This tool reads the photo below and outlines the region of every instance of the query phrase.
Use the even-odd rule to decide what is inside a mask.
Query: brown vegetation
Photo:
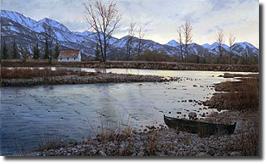
[[[205,102],[205,105],[216,108],[220,110],[224,110],[228,109],[242,111],[246,111],[250,110],[257,111],[259,108],[259,78],[255,75],[251,75],[251,77],[247,77],[239,78],[240,81],[229,81],[221,83],[215,85],[215,90],[218,91],[222,91],[225,93],[215,93],[215,95],[209,101]]]
[[[107,73],[100,73],[88,72],[76,71],[62,68],[58,68],[52,71],[50,68],[41,69],[35,68],[11,68],[13,69],[5,68],[1,68],[1,86],[5,86],[9,87],[16,86],[22,86],[45,85],[69,84],[84,84],[107,83],[118,83],[141,82],[159,82],[174,81],[179,79],[177,78],[166,78],[158,76],[142,75],[119,74]]]
[[[209,100],[204,103],[206,105],[213,108],[217,108],[219,110],[229,110],[226,112],[220,113],[214,113],[208,116],[207,120],[213,120],[221,122],[237,122],[239,126],[237,130],[238,140],[232,143],[228,143],[225,150],[230,151],[237,151],[241,152],[245,156],[255,156],[260,154],[260,126],[261,122],[260,115],[261,111],[259,109],[260,105],[259,88],[259,77],[255,74],[250,75],[242,75],[242,78],[239,78],[239,81],[229,81],[220,83],[215,85],[215,90],[222,93],[215,93],[213,97]],[[241,76],[237,75],[225,74],[226,77],[236,77]]]
[[[163,59],[167,59],[165,62],[159,61],[153,58],[156,56],[150,53],[147,57],[154,60],[148,61],[144,61],[141,59],[139,60],[137,56],[136,61],[107,61],[104,66],[103,63],[96,61],[74,62],[69,62],[63,63],[55,61],[49,62],[45,60],[35,61],[31,60],[23,63],[18,60],[6,60],[1,62],[2,67],[49,67],[47,66],[56,67],[68,67],[91,68],[97,68],[101,67],[110,68],[123,68],[146,69],[150,69],[173,70],[186,70],[209,71],[224,71],[247,72],[259,72],[259,65],[255,64],[256,65],[242,65],[234,64],[236,65],[218,64],[202,64],[188,63],[184,63],[172,62],[175,60],[171,57],[167,57],[163,54]],[[162,55],[159,55],[160,59]],[[141,56],[140,58],[142,58],[142,54]],[[201,60],[203,59],[198,59]]]
[[[248,130],[241,131],[239,136],[239,140],[233,144],[228,144],[226,148],[226,150],[231,151],[238,151],[242,152],[242,155],[245,156],[255,156],[260,154],[260,141],[259,130],[259,126],[254,124],[250,125],[248,125],[243,128],[248,128]],[[259,119],[257,116],[255,119]]]
[[[1,75],[0,77],[4,79],[30,79],[36,77],[48,77],[63,76],[72,75],[89,76],[96,75],[96,73],[89,73],[78,71],[74,71],[63,69],[52,70],[52,69],[48,67],[46,68],[41,69],[35,68],[25,68],[21,67],[15,68],[10,68],[2,67],[1,70]]]
[[[144,53],[133,58],[135,59],[132,60],[141,61],[152,61],[165,62],[163,61],[168,62],[175,62],[178,60],[174,57],[170,56],[163,53],[158,52],[146,51]]]

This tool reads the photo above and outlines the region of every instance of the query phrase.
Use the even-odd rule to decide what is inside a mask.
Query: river
[[[155,70],[121,69],[108,69],[107,72],[127,74],[152,75],[157,75],[167,77],[181,77],[179,81],[163,83],[121,83],[73,85],[56,85],[28,87],[9,87],[1,88],[1,154],[8,155],[23,154],[35,150],[41,145],[51,142],[61,140],[66,141],[75,140],[80,141],[90,136],[93,136],[98,133],[103,129],[121,129],[129,126],[137,130],[141,130],[148,126],[155,126],[164,125],[163,118],[163,114],[175,117],[179,116],[180,118],[192,111],[197,112],[199,117],[204,113],[213,111],[216,109],[207,109],[199,102],[204,101],[210,98],[214,92],[213,84],[228,80],[233,80],[220,77],[224,72],[199,71],[177,71]],[[82,69],[82,71],[95,71],[92,69]]]

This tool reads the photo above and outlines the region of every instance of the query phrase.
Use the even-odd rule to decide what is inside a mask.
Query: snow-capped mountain
[[[251,44],[247,42],[239,42],[241,43],[236,43],[231,47],[225,44],[222,44],[222,50],[227,53],[232,52],[236,55],[240,56],[244,55],[257,56],[259,55],[259,51],[256,47]],[[204,44],[201,46],[209,50],[210,53],[214,54],[218,54],[219,52],[219,43],[216,42],[212,44]]]
[[[249,55],[258,56],[259,54],[259,50],[251,44],[247,42],[239,42],[241,43],[236,43],[231,47],[232,51],[236,52],[236,54],[240,56],[245,55]]]
[[[211,45],[207,43],[200,45],[204,48],[209,49]]]
[[[167,45],[163,45],[154,41],[145,39],[142,39],[141,44],[142,48],[144,51],[147,50],[161,52],[165,53],[169,55],[175,55],[177,52],[177,48]],[[114,41],[114,46],[123,49],[125,49],[127,45],[128,40],[131,38],[131,45],[133,49],[137,49],[139,44],[139,39],[136,37],[129,36],[125,36],[119,39],[115,42]]]
[[[47,18],[42,19],[38,21],[32,19],[17,12],[9,11],[5,10],[1,10],[1,35],[7,44],[12,44],[15,40],[18,45],[20,49],[26,50],[31,53],[32,51],[32,47],[38,42],[41,48],[43,48],[46,36],[45,34],[49,32],[53,39],[53,43],[59,43],[62,49],[69,48],[82,50],[84,57],[94,57],[96,44],[96,33],[88,31],[80,32],[75,32],[71,31],[65,26],[59,22],[55,20]],[[142,49],[143,51],[147,50],[160,52],[164,53],[168,55],[175,55],[179,54],[180,50],[179,43],[173,39],[166,44],[161,44],[151,40],[142,39]],[[219,44],[215,42],[216,43],[210,44],[206,44],[200,45],[193,43],[188,45],[188,52],[192,55],[197,55],[202,56],[208,53],[213,55],[217,55],[219,51]],[[251,44],[246,42],[242,42],[234,44],[231,48],[226,45],[223,45],[223,50],[228,53],[231,49],[236,55],[259,55],[259,50]],[[130,36],[126,36],[119,39],[114,37],[110,38],[110,55],[117,53],[117,54],[121,54],[125,53],[126,45],[127,41]],[[132,44],[133,48],[137,48],[139,39],[134,36]]]
[[[57,41],[61,46],[61,48],[65,48],[80,49],[88,56],[94,56],[95,38],[94,33],[88,31],[82,32],[74,32],[70,31],[67,27],[55,20],[47,18],[37,21],[34,20],[19,13],[5,10],[1,10],[1,34],[7,43],[7,44],[12,43],[15,39],[20,49],[24,49],[30,52],[32,51],[32,47],[38,42],[40,46],[44,45],[45,39],[45,33],[49,33],[53,37],[54,45]]]
[[[217,42],[214,43],[210,45],[206,44],[205,43],[205,48],[208,49],[210,53],[214,54],[218,54],[220,50],[220,44]],[[225,44],[222,44],[221,46],[223,51],[226,52],[230,52],[230,47]]]
[[[39,24],[43,26],[45,25],[43,24],[45,24],[56,29],[63,31],[69,32],[69,29],[67,27],[56,21],[48,18],[45,18],[37,22]]]
[[[176,41],[174,40],[172,40],[167,43],[165,44],[172,47],[178,47],[180,44]]]
[[[43,26],[48,26],[64,31],[69,31],[68,28],[56,21],[48,18],[41,19],[43,20],[36,21],[17,12],[9,11],[5,10],[1,10],[1,16],[2,20],[4,18],[9,19],[15,22],[20,24],[25,27],[29,28],[29,29],[34,31],[37,32],[45,32],[45,27]]]
[[[34,20],[21,14],[17,12],[9,11],[5,10],[1,10],[1,19],[6,18],[12,20],[17,23],[21,24],[21,25],[30,29],[33,29],[35,25],[37,22]]]

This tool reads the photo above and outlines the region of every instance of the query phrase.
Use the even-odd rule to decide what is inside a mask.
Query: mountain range
[[[26,50],[30,53],[32,53],[33,46],[38,42],[42,50],[44,46],[46,33],[49,29],[55,43],[59,43],[61,49],[77,49],[82,50],[83,58],[93,58],[95,54],[96,37],[96,33],[88,31],[80,32],[75,32],[71,31],[65,26],[61,23],[55,20],[47,18],[42,19],[37,21],[20,13],[12,11],[5,10],[1,10],[1,38],[4,39],[7,45],[11,45],[15,40],[20,50],[22,49]],[[179,44],[174,39],[165,44],[161,44],[151,40],[142,39],[143,47],[143,51],[147,50],[161,52],[173,56],[179,54]],[[247,42],[240,42],[234,44],[231,48],[223,43],[223,51],[228,52],[231,50],[236,55],[240,56],[245,55],[249,55],[258,56],[259,52],[258,48]],[[212,44],[205,44],[201,45],[194,43],[189,44],[188,48],[190,54],[202,56],[203,55],[218,55],[219,49],[219,43],[216,42]],[[130,36],[125,36],[121,38],[112,37],[109,42],[110,46],[109,51],[110,57],[113,54],[117,54],[117,58],[119,58],[119,55],[125,54],[126,45],[127,41]],[[133,40],[133,46],[137,47],[138,38],[134,37]]]

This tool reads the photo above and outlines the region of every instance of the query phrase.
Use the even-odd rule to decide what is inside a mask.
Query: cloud
[[[257,46],[259,45],[259,4],[258,0],[174,0],[118,0],[117,4],[122,17],[120,28],[115,35],[117,37],[121,37],[127,34],[127,29],[130,23],[133,22],[146,28],[145,38],[154,40],[159,42],[164,43],[177,38],[177,27],[182,24],[186,20],[190,20],[193,26],[193,41],[201,44],[207,42],[212,43],[215,39],[217,29],[223,29],[227,36],[229,33],[233,33],[241,41],[247,41],[252,43]],[[86,0],[27,0],[27,5],[25,5],[25,1],[19,0],[2,0],[2,8],[5,9],[17,11],[22,13],[25,15],[37,20],[41,19],[45,17],[55,19],[67,26],[70,30],[77,31],[81,31],[88,30],[88,26],[84,18],[84,10],[83,3],[88,1]]]

